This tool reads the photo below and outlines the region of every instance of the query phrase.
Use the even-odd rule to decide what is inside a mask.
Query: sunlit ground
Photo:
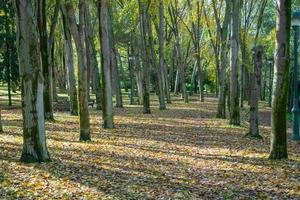
[[[23,164],[19,162],[22,145],[22,125],[21,112],[18,108],[2,110],[2,118],[4,123],[5,133],[0,136],[0,199],[26,199],[30,197],[40,199],[171,199],[300,199],[300,143],[289,141],[289,160],[283,161],[271,161],[267,159],[269,150],[270,110],[265,104],[261,104],[262,116],[261,132],[263,140],[253,140],[243,137],[248,131],[246,120],[248,116],[246,111],[242,111],[243,127],[233,127],[228,125],[228,121],[215,119],[217,100],[211,96],[203,103],[197,102],[197,96],[193,96],[189,104],[184,104],[179,97],[173,97],[173,104],[169,105],[167,111],[158,111],[156,102],[152,102],[152,115],[141,115],[142,110],[141,106],[129,106],[126,96],[125,108],[115,110],[115,129],[111,130],[102,129],[101,113],[92,108],[90,109],[92,133],[92,142],[86,143],[79,142],[79,123],[77,117],[69,116],[68,112],[55,112],[56,122],[47,123],[47,141],[52,159],[52,163],[38,164]],[[14,104],[20,100],[16,97]],[[5,103],[2,98],[1,104]]]

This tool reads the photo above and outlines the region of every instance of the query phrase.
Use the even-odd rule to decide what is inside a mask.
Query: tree
[[[90,123],[89,119],[88,100],[88,92],[87,71],[86,55],[85,42],[85,36],[84,38],[85,30],[85,4],[83,0],[79,0],[78,4],[79,14],[79,25],[76,24],[76,20],[74,12],[73,4],[71,0],[66,0],[66,7],[68,19],[69,28],[75,42],[77,52],[78,68],[78,90],[79,108],[80,130],[80,140],[86,141],[90,140]]]
[[[116,96],[116,107],[118,108],[122,108],[123,106],[123,102],[121,88],[119,72],[118,64],[117,59],[117,50],[115,46],[115,41],[114,37],[113,26],[112,22],[113,14],[111,10],[111,6],[109,5],[112,3],[109,3],[108,6],[109,15],[108,16],[108,24],[110,48],[110,57],[111,57],[110,61],[112,77],[112,87],[114,92]]]
[[[262,47],[258,46],[253,49],[253,59],[254,65],[252,74],[253,74],[251,83],[251,87],[250,108],[250,130],[248,134],[247,135],[251,137],[259,138],[263,138],[259,135],[258,113],[258,103],[260,94],[261,76],[261,71],[263,63],[263,51]]]
[[[96,96],[96,104],[97,104],[96,108],[99,110],[103,109],[102,108],[102,94],[100,81],[100,74],[97,59],[97,54],[95,45],[94,40],[94,33],[92,28],[92,24],[91,20],[90,13],[89,5],[86,5],[86,10],[85,14],[86,14],[85,18],[86,24],[86,43],[88,44],[87,47],[87,59],[89,60],[89,64],[91,65],[92,74],[93,86],[94,92]]]
[[[164,40],[163,36],[164,26],[164,6],[162,1],[160,0],[159,3],[159,21],[160,21],[158,38],[159,42],[159,63],[157,62],[157,58],[155,54],[154,39],[153,35],[151,19],[148,19],[148,32],[149,36],[150,48],[152,60],[152,65],[155,70],[156,68],[156,72],[158,83],[158,91],[159,109],[161,110],[165,110],[166,108],[165,100],[164,79],[163,80],[164,74]],[[151,17],[149,14],[149,18]]]
[[[150,2],[148,1],[144,2],[140,0],[138,0],[139,8],[140,21],[141,41],[141,50],[143,66],[142,86],[143,96],[143,113],[145,114],[149,114],[151,113],[150,106],[150,62],[149,41],[147,40],[148,26],[147,20],[149,19],[148,14],[149,16],[149,6]]]
[[[101,67],[102,73],[101,72],[102,78],[102,92],[103,96],[102,101],[102,105],[103,127],[106,128],[114,128],[113,112],[112,93],[111,70],[110,64],[111,60],[110,53],[109,30],[109,26],[108,22],[109,18],[108,7],[108,0],[99,0],[99,5],[98,9],[99,13],[98,12],[99,17],[99,21],[101,49],[101,59],[102,69]]]
[[[272,104],[271,125],[271,146],[269,158],[272,159],[283,159],[288,157],[287,148],[286,113],[287,97],[289,85],[289,79],[290,57],[289,53],[290,47],[290,39],[291,17],[291,0],[277,0],[276,9],[277,12],[276,17],[277,21],[276,26],[276,37],[275,58],[273,90]]]
[[[162,92],[164,92],[159,94],[160,96],[162,108],[163,109],[167,106],[163,105],[165,104],[165,99],[164,101],[165,95],[167,99],[167,103],[171,103],[171,100],[170,91],[168,78],[167,71],[165,63],[165,53],[164,55],[165,47],[165,40],[164,35],[165,27],[164,2],[165,1],[161,0],[159,2],[159,27],[158,31],[159,49],[159,69],[158,71],[159,75],[158,75],[161,80],[160,84],[159,82],[160,91]]]
[[[41,58],[42,62],[43,74],[45,80],[44,95],[44,104],[45,118],[48,120],[54,120],[53,111],[53,99],[52,78],[52,69],[50,64],[49,66],[49,57],[48,40],[46,12],[46,4],[45,0],[38,0],[37,3],[37,17],[39,34],[40,42]]]
[[[21,161],[26,162],[43,162],[50,161],[50,156],[47,149],[45,131],[44,104],[43,93],[44,85],[44,81],[40,56],[39,34],[37,28],[35,14],[33,13],[34,9],[34,2],[30,0],[14,0],[14,3],[17,16],[17,46],[19,61],[21,81],[22,95],[23,130],[23,147]]]
[[[185,103],[188,103],[188,96],[186,88],[185,74],[185,70],[184,61],[182,50],[180,45],[179,34],[179,24],[180,14],[178,6],[178,2],[179,1],[175,0],[174,3],[175,4],[171,3],[168,10],[169,10],[169,13],[171,22],[170,27],[174,35],[175,44],[174,44],[176,51],[177,60],[179,64],[178,69],[178,77],[180,81],[182,96],[184,100]],[[175,84],[175,88],[176,86],[178,84]]]
[[[73,50],[71,33],[70,32],[67,18],[66,13],[66,9],[64,5],[62,5],[61,8],[62,17],[64,34],[64,39],[65,43],[64,48],[64,56],[65,62],[64,60],[67,69],[68,85],[69,100],[70,108],[70,114],[73,115],[77,116],[78,114],[78,101],[77,96],[76,81],[74,65],[74,55]]]
[[[227,63],[228,43],[228,38],[229,26],[231,18],[231,11],[232,3],[230,0],[226,0],[225,11],[223,15],[223,22],[220,17],[221,12],[218,12],[220,6],[217,6],[216,0],[213,0],[212,3],[213,15],[217,30],[215,38],[213,35],[213,28],[210,23],[206,9],[203,10],[204,15],[207,27],[207,29],[211,45],[213,47],[214,59],[216,68],[218,89],[218,99],[217,118],[221,118],[226,119],[226,82],[227,78],[226,75]],[[202,0],[202,5],[204,2]],[[220,1],[222,3],[225,1]]]
[[[239,19],[240,11],[240,5],[239,0],[232,0],[232,12],[231,21],[232,19],[231,26],[231,33],[230,62],[231,69],[230,74],[230,124],[233,125],[240,125],[240,117],[239,102],[238,71],[239,63],[238,59],[239,49]]]
[[[3,133],[3,126],[2,119],[2,115],[1,106],[0,109],[0,133]]]

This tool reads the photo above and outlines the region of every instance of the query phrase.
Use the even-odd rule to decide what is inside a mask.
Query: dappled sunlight
[[[0,136],[0,184],[9,194],[24,198],[32,195],[37,197],[68,198],[77,197],[114,199],[119,198],[152,198],[156,197],[185,198],[199,198],[205,196],[209,198],[217,198],[235,196],[246,197],[250,195],[270,197],[274,196],[299,197],[299,158],[295,155],[300,152],[292,143],[290,147],[291,160],[276,162],[267,160],[269,141],[269,130],[262,127],[264,140],[253,140],[244,137],[247,128],[229,126],[227,120],[215,119],[213,115],[207,118],[209,110],[201,109],[212,105],[213,98],[204,103],[193,102],[188,104],[178,102],[170,107],[165,111],[154,110],[152,115],[143,115],[134,107],[126,107],[122,109],[116,109],[116,115],[115,120],[116,128],[111,130],[103,130],[102,125],[101,112],[91,109],[92,141],[87,143],[79,142],[79,125],[78,118],[62,112],[57,113],[55,117],[56,122],[46,122],[49,151],[54,162],[41,164],[21,164],[19,161],[22,145],[21,117],[20,112],[3,111],[7,132]]]

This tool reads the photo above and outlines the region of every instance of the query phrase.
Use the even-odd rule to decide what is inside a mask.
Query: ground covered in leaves
[[[61,111],[55,113],[56,122],[47,122],[47,141],[52,159],[52,163],[36,164],[24,164],[19,162],[22,146],[22,125],[21,112],[18,107],[2,110],[2,116],[6,132],[0,135],[0,199],[148,199],[300,199],[300,143],[289,141],[289,160],[281,161],[271,161],[267,159],[269,150],[270,110],[262,104],[261,132],[263,140],[251,139],[243,137],[248,132],[247,123],[243,123],[243,127],[232,127],[228,125],[228,120],[215,119],[217,99],[210,97],[203,103],[199,103],[196,96],[186,105],[176,98],[166,111],[158,111],[156,102],[152,102],[152,115],[143,115],[141,106],[126,106],[122,109],[115,109],[115,130],[102,130],[101,112],[91,108],[92,141],[87,143],[79,142],[79,125],[78,118]],[[243,120],[247,119],[247,112],[243,111]]]

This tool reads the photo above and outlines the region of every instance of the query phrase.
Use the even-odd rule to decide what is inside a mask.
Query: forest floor
[[[127,99],[125,108],[115,110],[115,129],[109,130],[102,129],[101,112],[90,108],[92,133],[92,141],[87,143],[79,142],[79,126],[78,117],[70,116],[68,112],[60,111],[55,113],[55,122],[47,122],[47,142],[53,162],[40,164],[24,164],[19,162],[22,146],[22,124],[21,111],[19,107],[5,108],[1,111],[5,132],[0,135],[0,199],[281,199],[300,199],[300,143],[289,141],[289,160],[279,161],[271,161],[267,159],[269,150],[270,110],[263,102],[261,106],[261,128],[262,140],[245,138],[247,131],[247,112],[243,110],[242,115],[244,122],[242,127],[228,126],[228,120],[215,119],[216,114],[217,98],[207,97],[204,103],[200,103],[195,95],[188,104],[183,103],[178,97],[173,97],[173,102],[166,111],[158,111],[156,98],[152,96],[152,114],[148,115],[141,114],[142,110],[141,106],[129,106]]]

